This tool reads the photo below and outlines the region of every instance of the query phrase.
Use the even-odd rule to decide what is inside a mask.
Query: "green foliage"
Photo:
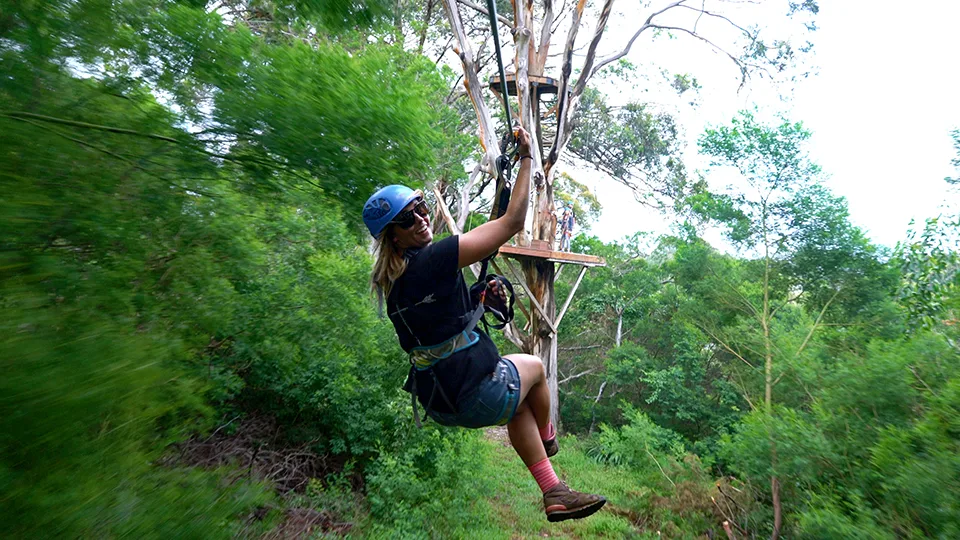
[[[922,231],[911,229],[906,240],[897,246],[896,259],[899,264],[901,277],[898,299],[906,310],[908,327],[912,330],[938,327],[943,319],[952,324],[956,319],[959,299],[958,290],[960,282],[960,216],[952,218],[946,217],[931,218],[926,221]]]
[[[478,498],[492,490],[493,486],[484,473],[486,453],[478,451],[479,432],[460,430],[439,430],[431,427],[411,433],[392,448],[383,448],[378,458],[369,468],[366,477],[371,516],[376,520],[370,532],[373,536],[382,537],[424,538],[446,536],[469,527],[477,515]]]
[[[639,103],[631,103],[619,108],[609,106],[599,91],[588,88],[581,97],[581,105],[575,120],[576,127],[570,142],[570,151],[634,190],[637,199],[653,206],[669,205],[689,189],[683,162],[680,155],[679,132],[674,118],[666,113],[654,111],[650,106]]]
[[[817,496],[809,509],[797,515],[796,535],[800,538],[817,539],[846,538],[867,540],[878,539],[890,539],[898,537],[877,523],[878,515],[872,515],[862,499],[855,499],[848,502],[833,500]]]
[[[810,161],[803,149],[811,134],[800,124],[783,120],[778,125],[768,126],[758,121],[751,112],[743,111],[727,125],[707,129],[699,140],[700,152],[711,158],[711,165],[715,167],[734,167],[748,186],[737,190],[737,194],[719,200],[720,204],[705,206],[704,210],[719,210],[718,214],[709,217],[731,224],[729,237],[734,243],[747,247],[762,246],[762,253],[771,256],[779,251],[780,244],[790,239],[795,231],[803,227],[803,222],[797,222],[797,197],[811,199],[803,190],[812,188],[814,178],[820,171],[819,167]],[[747,221],[751,226],[744,230]]]
[[[871,450],[871,464],[879,473],[878,495],[889,515],[889,520],[896,529],[926,536],[950,537],[960,533],[960,506],[956,503],[960,487],[957,482],[960,442],[960,379],[955,374],[942,385],[923,394],[924,412],[918,419],[903,427],[891,426],[881,431],[878,442]]]
[[[827,320],[852,322],[867,313],[876,312],[877,306],[892,296],[897,280],[895,269],[883,263],[885,253],[870,243],[861,230],[850,223],[847,205],[844,198],[835,196],[820,184],[814,184],[799,191],[794,199],[786,203],[791,217],[791,233],[784,243],[790,253],[790,259],[784,270],[794,286],[803,290],[802,302],[813,311],[818,311],[829,305]]]
[[[585,444],[567,436],[554,463],[574,487],[609,495],[612,509],[587,521],[547,527],[532,478],[509,448],[481,440],[477,432],[410,428],[407,398],[398,388],[406,367],[388,322],[376,318],[367,291],[370,260],[357,209],[374,187],[388,183],[461,185],[473,146],[467,102],[445,103],[454,73],[392,44],[426,11],[410,5],[307,0],[232,4],[244,17],[194,1],[66,0],[0,2],[0,189],[0,306],[0,498],[5,536],[235,537],[263,535],[273,523],[250,518],[279,503],[245,473],[182,467],[170,445],[231,427],[223,420],[254,412],[274,418],[286,440],[324,454],[328,475],[278,505],[302,503],[354,524],[360,537],[644,536],[692,537],[716,532],[727,511],[753,536],[771,531],[771,475],[780,479],[786,535],[810,538],[960,536],[960,427],[956,219],[942,216],[911,233],[891,261],[850,223],[846,202],[815,182],[819,169],[803,152],[811,134],[799,123],[762,124],[749,112],[703,134],[699,145],[715,166],[736,167],[744,184],[722,193],[711,193],[704,178],[688,179],[679,156],[678,129],[670,116],[638,104],[611,108],[594,90],[586,93],[570,149],[631,186],[651,205],[670,205],[690,218],[680,238],[650,239],[641,234],[610,245],[580,234],[574,249],[606,258],[608,265],[588,272],[560,330],[561,415],[567,431],[598,431]],[[556,198],[574,202],[581,226],[599,211],[595,199],[574,181],[559,179]],[[723,255],[696,236],[697,226],[719,222],[747,256]],[[786,70],[800,49],[790,43],[757,43],[747,53]],[[699,87],[691,75],[671,78],[678,93]],[[567,271],[557,282],[558,298],[570,290],[577,275]],[[816,2],[791,2],[794,14],[817,13]],[[769,411],[759,412],[764,389],[778,396]],[[625,61],[611,67],[618,78],[634,71]]]
[[[956,156],[951,160],[951,164],[960,171],[960,129],[956,129],[951,132],[951,136],[953,140]],[[960,177],[948,177],[944,180],[953,185],[960,184]]]
[[[290,24],[304,21],[317,24],[328,30],[335,31],[372,25],[389,15],[391,5],[383,0],[366,0],[359,2],[344,0],[295,0],[289,3],[276,3],[265,0],[261,2],[253,2],[249,8],[263,10],[272,10],[274,22]]]
[[[83,1],[2,5],[0,51],[8,75],[0,81],[0,185],[4,190],[0,216],[13,227],[0,228],[0,300],[6,313],[0,328],[3,379],[0,401],[0,461],[4,530],[16,536],[228,536],[257,533],[258,526],[241,522],[265,497],[262,486],[230,481],[222,473],[178,468],[167,446],[212,429],[223,418],[252,410],[277,418],[287,438],[363,467],[405,433],[407,410],[397,389],[405,366],[388,325],[375,317],[367,292],[370,258],[358,236],[359,202],[379,183],[423,175],[436,165],[432,155],[443,141],[436,96],[446,85],[431,66],[392,47],[372,46],[354,52],[321,40],[314,47],[266,41],[244,29],[225,26],[220,16],[192,3]]]
[[[229,523],[261,498],[257,488],[239,485],[225,490],[216,477],[197,472],[157,469],[152,465],[167,444],[210,426],[214,413],[203,398],[209,383],[196,375],[195,355],[211,338],[191,331],[218,319],[217,306],[194,302],[205,294],[215,302],[228,303],[231,294],[217,272],[203,273],[212,262],[211,242],[221,238],[217,227],[198,231],[206,217],[190,212],[197,193],[161,180],[166,168],[184,156],[176,150],[154,160],[144,159],[162,144],[148,139],[94,132],[79,140],[72,133],[40,124],[5,119],[1,137],[7,158],[0,163],[0,177],[7,196],[0,212],[17,228],[4,228],[0,234],[0,293],[6,314],[0,332],[4,375],[0,411],[0,467],[3,471],[4,527],[13,535],[27,535],[55,531],[68,536],[138,534],[229,535]],[[41,96],[46,107],[55,110],[78,99],[86,100],[86,119],[121,126],[138,119],[169,125],[169,115],[149,99],[124,100],[105,95],[101,86],[49,73],[40,76],[55,91]],[[122,138],[126,143],[123,159],[102,149]],[[5,110],[20,102],[6,91],[0,95]],[[199,191],[216,183],[184,179]],[[188,158],[188,174],[204,174]]]
[[[836,459],[828,439],[804,412],[784,407],[776,409],[775,414],[768,416],[760,411],[747,414],[738,425],[734,434],[722,438],[718,453],[743,479],[768,488],[770,476],[776,474],[788,487],[802,490],[811,489],[816,486],[826,467],[831,466]],[[774,470],[769,457],[771,439],[776,441],[775,451],[778,457]]]
[[[554,187],[555,205],[558,209],[558,214],[562,216],[562,207],[569,203],[572,207],[576,222],[577,232],[588,231],[591,223],[600,217],[601,205],[599,201],[586,185],[579,182],[564,171],[554,178]]]
[[[679,460],[685,454],[682,439],[676,434],[655,424],[645,414],[625,404],[624,416],[627,421],[621,428],[615,428],[602,423],[595,447],[590,452],[597,459],[616,465],[624,465],[645,470],[659,466],[657,456],[665,457],[669,456]]]

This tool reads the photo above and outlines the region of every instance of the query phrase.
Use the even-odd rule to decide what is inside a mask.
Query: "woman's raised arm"
[[[499,218],[483,224],[461,235],[459,241],[458,266],[462,268],[479,261],[496,250],[513,236],[523,229],[529,202],[530,179],[532,158],[530,156],[530,135],[521,127],[518,132],[520,167],[508,206],[504,215]]]

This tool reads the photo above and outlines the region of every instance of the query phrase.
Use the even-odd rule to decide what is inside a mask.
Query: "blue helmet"
[[[392,185],[382,188],[369,197],[363,208],[362,217],[372,236],[378,238],[386,227],[403,209],[408,204],[419,197],[415,191],[403,185]]]

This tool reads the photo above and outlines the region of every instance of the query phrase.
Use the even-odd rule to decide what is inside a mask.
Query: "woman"
[[[421,192],[401,186],[387,186],[370,197],[364,207],[363,218],[372,235],[378,240],[376,261],[371,281],[381,299],[386,298],[388,316],[394,325],[402,348],[409,353],[414,366],[405,388],[417,397],[429,416],[442,425],[472,428],[507,424],[511,444],[535,478],[542,492],[546,516],[550,522],[587,517],[603,507],[605,498],[573,491],[558,479],[548,458],[558,452],[555,430],[549,419],[550,397],[541,360],[525,353],[501,357],[489,336],[469,323],[474,311],[461,270],[491,254],[523,228],[528,204],[531,163],[529,135],[522,129],[518,132],[520,165],[517,181],[505,214],[466,233],[433,243],[430,218]],[[488,283],[488,294],[504,296],[494,280]]]

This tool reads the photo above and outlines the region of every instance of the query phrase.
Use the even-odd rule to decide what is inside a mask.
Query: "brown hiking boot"
[[[580,519],[591,515],[603,507],[606,501],[604,497],[597,495],[580,493],[570,489],[562,482],[543,494],[544,508],[549,522],[556,522],[571,519]]]
[[[546,452],[547,458],[552,457],[558,453],[559,447],[556,435],[551,439],[542,441]]]

